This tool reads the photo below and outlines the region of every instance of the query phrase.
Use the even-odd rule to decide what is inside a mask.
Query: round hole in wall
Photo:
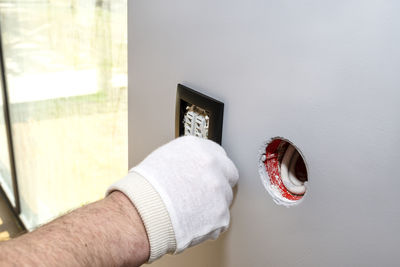
[[[259,168],[260,175],[263,183],[268,192],[276,203],[287,206],[291,206],[300,203],[307,191],[308,177],[307,168],[303,156],[296,146],[289,141],[279,137],[273,138],[262,147],[260,155]]]

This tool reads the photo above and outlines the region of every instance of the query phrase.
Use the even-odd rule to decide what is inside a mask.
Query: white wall
[[[232,228],[217,242],[209,242],[175,257],[166,257],[153,266],[196,267],[295,266],[398,266],[400,217],[399,198],[400,178],[398,172],[400,156],[400,47],[400,1],[346,0],[327,1],[215,0],[135,0],[129,2],[129,122],[130,166],[136,164],[153,149],[174,137],[175,94],[177,84],[182,83],[225,102],[223,146],[239,167],[241,176],[232,212]],[[265,140],[275,136],[283,136],[294,142],[302,151],[308,164],[310,187],[305,200],[298,207],[286,208],[275,204],[262,186],[258,173],[258,149]]]

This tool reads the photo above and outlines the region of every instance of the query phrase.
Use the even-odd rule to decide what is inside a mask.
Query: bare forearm
[[[146,262],[149,256],[149,245],[143,224],[135,208],[121,192],[113,192],[107,198],[74,211],[44,226],[33,232],[7,242],[0,244],[0,266],[126,266],[138,266]]]

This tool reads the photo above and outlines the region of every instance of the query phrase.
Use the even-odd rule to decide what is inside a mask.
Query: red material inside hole
[[[280,163],[282,159],[283,154],[281,151],[285,151],[289,143],[280,139],[276,139],[271,142],[267,146],[265,151],[266,159],[264,163],[266,169],[272,186],[278,189],[283,198],[294,201],[300,200],[304,195],[297,195],[289,192],[283,183],[280,171]],[[295,170],[297,178],[302,181],[307,181],[307,172],[306,167],[303,160],[298,160],[295,167]]]

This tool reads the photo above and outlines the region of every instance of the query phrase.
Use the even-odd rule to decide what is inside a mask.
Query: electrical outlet
[[[208,138],[209,118],[209,117],[206,111],[194,105],[191,105],[186,107],[186,111],[184,115],[183,123],[184,127],[184,135],[192,135],[203,138]]]
[[[221,144],[223,119],[224,104],[221,102],[178,83],[176,105],[176,117],[175,121],[176,137],[186,135],[191,135],[212,140],[220,144]]]

